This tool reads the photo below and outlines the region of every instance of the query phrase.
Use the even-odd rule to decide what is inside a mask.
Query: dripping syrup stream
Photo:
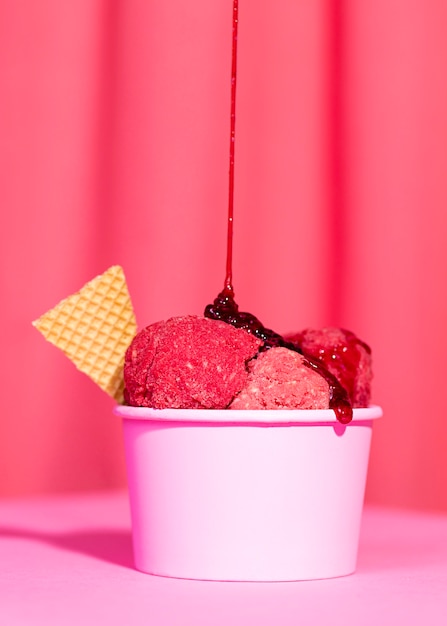
[[[238,0],[233,0],[232,41],[231,86],[230,150],[229,155],[229,186],[228,209],[226,274],[224,287],[212,304],[207,305],[204,313],[205,317],[226,322],[238,328],[242,328],[263,340],[263,350],[273,347],[284,347],[302,353],[298,346],[287,341],[277,333],[263,326],[261,322],[252,314],[245,312],[240,312],[234,297],[234,291],[232,281],[233,218],[234,208],[234,182],[236,98],[237,50],[238,20]],[[328,382],[330,390],[330,401],[329,406],[334,409],[338,420],[342,423],[348,423],[352,418],[352,409],[347,392],[338,381],[322,364],[317,361],[305,356],[307,366],[317,371]]]
[[[237,45],[238,23],[238,0],[233,0],[232,42],[231,84],[231,102],[230,125],[229,175],[228,217],[227,230],[227,246],[226,275],[224,287],[224,292],[233,293],[232,274],[233,225],[234,205],[234,177],[235,145],[236,100],[237,66]]]

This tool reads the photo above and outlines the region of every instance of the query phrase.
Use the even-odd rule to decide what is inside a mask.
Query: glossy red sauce
[[[284,347],[302,353],[298,346],[285,340],[282,336],[272,330],[267,328],[253,315],[247,312],[240,312],[234,297],[232,277],[233,222],[234,220],[234,173],[235,151],[236,99],[237,71],[238,5],[238,0],[233,0],[232,56],[231,73],[230,145],[229,174],[229,188],[228,209],[226,273],[224,287],[212,304],[208,305],[205,310],[205,316],[212,319],[223,321],[238,328],[242,328],[263,340],[263,351],[272,347]],[[344,424],[349,423],[352,419],[352,408],[347,391],[340,383],[327,369],[324,358],[316,358],[306,355],[306,364],[317,372],[328,382],[330,391],[330,406],[334,411],[338,420]]]

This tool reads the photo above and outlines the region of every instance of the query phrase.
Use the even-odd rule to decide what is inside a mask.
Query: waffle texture
[[[78,292],[69,296],[32,323],[44,336],[47,340],[63,351],[79,370],[88,375],[98,386],[115,399],[118,403],[122,403],[124,386],[123,369],[125,353],[137,331],[135,316],[123,270],[120,266],[112,266],[106,272],[90,281]]]

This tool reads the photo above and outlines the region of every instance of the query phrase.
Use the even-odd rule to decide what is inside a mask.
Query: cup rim
[[[206,423],[236,424],[240,423],[249,424],[294,424],[339,423],[333,409],[303,409],[229,410],[207,409],[158,409],[147,407],[137,407],[125,405],[116,405],[113,410],[114,414],[124,419],[164,422],[183,422]],[[366,408],[353,408],[353,419],[349,424],[368,421],[380,418],[383,414],[382,408],[377,405],[371,405]]]

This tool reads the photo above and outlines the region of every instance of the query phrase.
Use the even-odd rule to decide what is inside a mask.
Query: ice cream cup
[[[355,572],[373,421],[383,415],[379,406],[354,410],[354,420],[347,426],[338,423],[333,410],[286,410],[240,411],[157,409],[117,406],[114,412],[122,418],[129,489],[135,564],[138,570],[152,574],[179,578],[230,581],[283,581],[321,579],[347,575]]]

